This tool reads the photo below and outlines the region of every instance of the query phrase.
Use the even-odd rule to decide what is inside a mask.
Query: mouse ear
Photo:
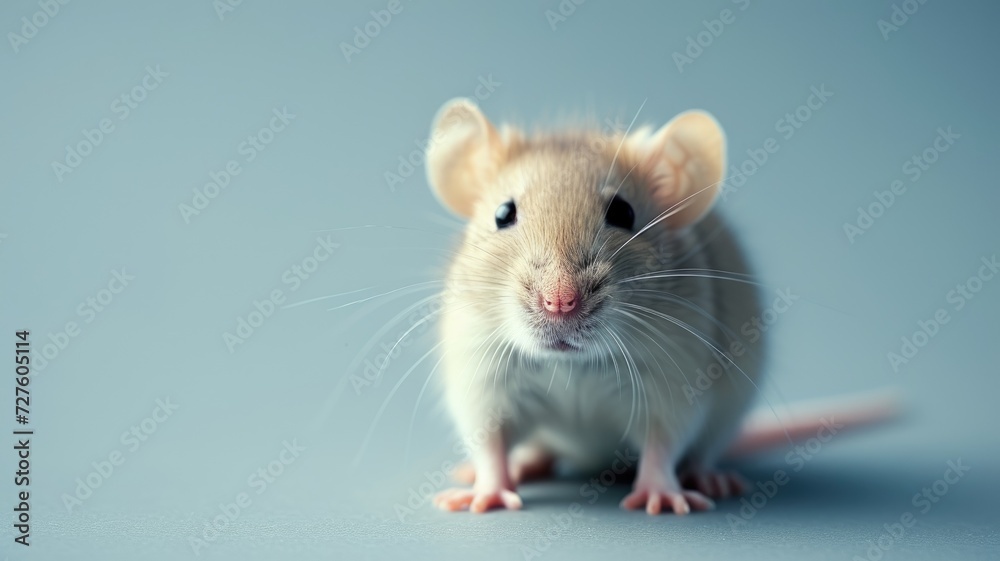
[[[472,213],[474,204],[482,192],[484,184],[496,175],[502,158],[502,141],[498,133],[471,99],[457,98],[446,103],[438,112],[434,120],[426,156],[428,181],[434,193],[445,206],[458,215],[468,218]]]
[[[722,185],[726,156],[725,136],[719,124],[709,113],[702,111],[687,111],[677,116],[651,135],[643,135],[633,140],[637,170],[645,179],[654,200],[667,218],[661,222],[673,228],[681,228],[695,223],[710,209]]]

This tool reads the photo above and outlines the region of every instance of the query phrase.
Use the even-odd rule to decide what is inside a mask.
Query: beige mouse
[[[682,113],[660,128],[606,133],[575,131],[528,135],[509,127],[495,128],[469,99],[448,101],[435,118],[427,156],[427,180],[442,204],[469,222],[447,273],[448,290],[441,318],[442,360],[440,364],[445,400],[461,437],[481,444],[471,448],[471,466],[458,474],[474,485],[442,491],[434,500],[442,509],[482,512],[494,507],[521,508],[516,486],[522,480],[549,472],[557,458],[584,470],[607,468],[622,449],[642,450],[634,485],[621,506],[656,514],[669,509],[679,514],[712,508],[714,499],[741,493],[745,484],[738,475],[718,470],[718,460],[733,445],[763,377],[761,344],[746,349],[737,334],[739,327],[762,312],[757,287],[745,279],[751,271],[735,236],[713,207],[726,167],[725,133],[712,116],[699,110]],[[791,426],[774,423],[742,436],[739,446],[782,441],[788,432],[807,435],[815,419]],[[725,372],[695,397],[689,392],[694,375],[717,363]]]

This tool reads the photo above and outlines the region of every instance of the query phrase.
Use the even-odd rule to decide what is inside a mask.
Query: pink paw
[[[637,482],[632,492],[622,500],[621,505],[624,509],[633,510],[645,507],[646,512],[651,515],[660,514],[664,506],[670,508],[675,514],[682,515],[686,514],[693,510],[705,511],[713,509],[715,504],[708,498],[696,491],[687,491],[676,488],[672,489],[665,485],[647,484]]]
[[[471,485],[475,482],[475,468],[471,462],[463,462],[454,468],[451,475],[454,480],[460,483]]]
[[[522,506],[522,501],[518,494],[512,490],[502,489],[478,490],[474,488],[452,488],[438,493],[434,499],[434,505],[444,510],[454,511],[466,508],[473,513],[481,513],[493,508],[505,508],[509,510],[519,510]]]
[[[685,487],[696,490],[710,498],[721,499],[742,495],[748,487],[744,478],[736,472],[727,472],[707,470],[703,471],[699,470],[685,474],[682,479]]]

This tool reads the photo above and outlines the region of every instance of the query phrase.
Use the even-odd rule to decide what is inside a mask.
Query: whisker
[[[630,132],[648,99],[647,97],[640,105],[636,113],[623,134],[618,146],[617,147],[608,171],[604,184],[605,185],[609,182],[622,147],[627,139]],[[613,197],[609,199],[604,211],[606,213],[611,203]],[[624,182],[624,178],[615,192],[616,195]],[[595,244],[600,231],[598,231],[593,243]]]
[[[686,377],[683,372],[683,370],[673,357],[664,347],[646,331],[630,326],[636,331],[643,334],[659,347],[674,365],[683,378],[687,381]],[[625,310],[616,309],[615,311],[644,324],[646,328],[666,339],[668,339],[664,334],[644,320]],[[669,399],[673,400],[672,385],[667,377],[666,372],[660,367],[660,374],[666,383]],[[629,325],[626,321],[625,325]]]
[[[437,350],[443,343],[443,341],[438,343],[428,351],[410,367],[402,377],[397,382],[390,391],[388,395],[381,405],[366,434],[359,450],[352,462],[352,467],[357,467],[362,459],[377,425],[393,397],[412,372],[429,356]]]
[[[551,376],[550,381],[546,390],[546,397],[550,392],[557,372],[558,366],[558,361],[553,361],[553,371]]]
[[[313,230],[312,233],[321,233],[339,231],[347,231],[365,229],[385,229],[402,230],[417,231],[445,236],[449,236],[453,234],[453,232],[441,232],[433,230],[412,227],[371,224],[364,224],[366,225],[361,225]]]
[[[633,378],[633,365],[630,354],[624,346],[619,338],[607,325],[602,322],[609,336],[614,340],[616,344],[622,352],[624,357],[632,388],[631,396],[632,400],[628,421],[621,438],[622,442],[626,439],[631,429],[633,418],[636,414],[636,394],[639,390],[641,380],[636,368],[635,376]]]
[[[607,356],[611,359],[615,371],[617,383],[619,391],[619,399],[621,399],[622,395],[621,376],[619,368],[613,352],[603,333],[599,333],[604,344],[608,352]],[[606,326],[603,327],[607,330]]]
[[[403,340],[415,329],[429,320],[443,312],[443,309],[435,312],[430,312],[411,326],[401,335],[387,352],[387,356],[393,356],[393,353],[402,340]],[[375,379],[377,383],[381,378],[389,361],[385,361],[379,368]],[[467,307],[470,305],[466,305],[456,309],[462,309]]]
[[[738,278],[719,275],[688,273],[668,273],[664,274],[646,274],[639,276],[621,280],[615,284],[623,284],[627,282],[632,282],[644,280],[679,278],[706,278],[716,280],[724,280],[751,285],[763,288],[772,288],[759,282]]]
[[[485,388],[488,372],[496,355],[496,352],[506,343],[501,340],[500,333],[500,326],[489,336],[494,339],[486,348],[486,352],[483,353],[477,366],[470,378],[470,382],[466,392],[467,396],[471,391],[474,380],[479,374],[483,361],[488,353],[494,342],[500,343],[495,351],[494,349],[487,371],[483,376],[483,387]],[[471,357],[475,357],[474,353]]]
[[[345,292],[314,298],[282,306],[281,309],[288,309],[323,300],[340,297],[370,290],[376,287],[372,286]]]
[[[697,305],[689,299],[667,292],[659,290],[647,289],[633,289],[634,292],[646,294],[653,298],[658,298],[679,304],[684,307],[699,314],[709,320],[725,334],[730,342],[735,341],[740,341],[738,335],[727,325],[717,319],[702,307]]]
[[[516,349],[513,343],[514,342],[510,342],[510,351],[507,356],[507,360],[504,367],[504,385],[505,391],[508,387],[508,377],[510,366],[511,360],[513,359],[514,353]],[[521,363],[521,359],[522,357],[519,352],[518,357],[519,363]]]
[[[408,286],[395,289],[379,294],[340,305],[332,308],[328,308],[327,311],[334,311],[353,305],[369,301],[373,299],[385,296],[420,286],[438,285],[443,283],[443,281],[425,281],[427,282],[416,283]]]
[[[626,180],[638,165],[636,162],[629,170],[622,179],[611,198],[609,200],[604,212],[606,214],[611,202],[618,193]],[[611,236],[607,236],[604,242],[595,254],[602,254],[607,244],[611,240]],[[600,233],[598,230],[598,233],[595,237],[594,241],[591,246],[595,245]]]
[[[700,335],[696,330],[680,320],[669,315],[646,307],[628,303],[621,303],[622,305],[646,311],[648,313],[652,313],[684,329],[693,335],[719,355],[724,358],[737,369],[754,388],[756,392],[765,401],[774,417],[779,423],[789,443],[793,445],[794,443],[784,425],[767,396],[762,392],[754,380],[744,372],[742,368],[726,354],[709,341]]]
[[[648,98],[644,99],[622,137],[622,139],[619,144],[614,155],[605,180],[605,184],[609,181],[619,154],[622,147],[644,106],[648,100]]]
[[[409,458],[410,446],[417,413],[419,406],[432,378],[448,352],[445,351],[431,370],[423,384],[416,400],[411,416],[404,449],[404,459],[403,457],[404,466],[409,466]]]
[[[722,183],[724,179],[707,186],[689,195],[661,213],[630,238],[612,254],[612,258],[634,239],[643,233],[647,231],[656,224],[684,209],[693,202],[693,198],[704,191]]]
[[[414,310],[441,295],[432,295],[421,299],[409,306],[392,318],[370,338],[362,347],[342,375],[324,405],[316,420],[317,428],[332,414],[332,408],[340,399],[353,373],[378,342],[396,323]]]

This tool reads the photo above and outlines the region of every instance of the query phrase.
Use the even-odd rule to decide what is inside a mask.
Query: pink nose
[[[579,296],[574,289],[564,286],[555,290],[549,291],[543,291],[540,295],[541,302],[545,310],[552,314],[561,315],[567,315],[574,311],[578,306],[579,302]]]

